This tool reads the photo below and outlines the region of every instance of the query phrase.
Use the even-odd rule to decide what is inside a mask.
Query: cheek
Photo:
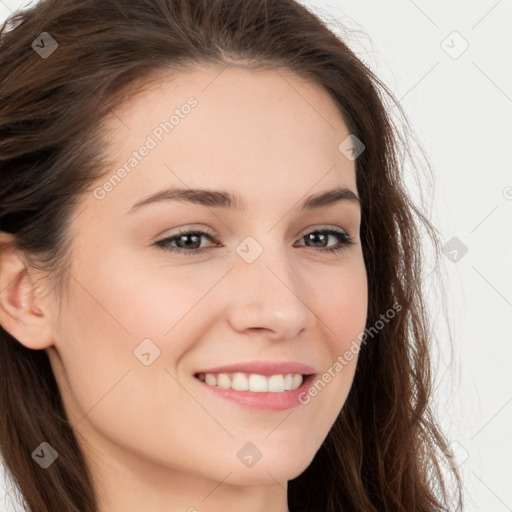
[[[147,283],[143,289],[132,271],[131,279],[124,279],[121,267],[109,272],[104,264],[102,273],[86,275],[82,273],[79,281],[87,283],[87,289],[75,283],[72,288],[67,306],[63,311],[63,323],[56,343],[62,362],[53,365],[70,421],[93,446],[106,452],[105,439],[143,457],[149,455],[163,463],[172,459],[176,464],[190,459],[191,424],[203,425],[205,412],[199,406],[194,409],[194,403],[184,389],[170,374],[175,375],[174,364],[187,349],[186,345],[180,346],[170,334],[163,339],[163,334],[175,324],[183,314],[179,297],[174,301],[169,301],[169,295],[158,297],[159,293],[173,288],[170,284]],[[133,353],[144,339],[153,339],[161,352],[147,367]],[[168,452],[163,451],[161,438],[165,432],[181,442],[166,441]],[[177,412],[187,411],[188,422],[176,421]],[[150,358],[154,357],[153,348],[149,346]],[[191,342],[185,335],[182,343]],[[215,439],[209,439],[206,432],[206,439],[213,444]]]
[[[303,403],[317,411],[316,417],[320,418],[323,424],[332,425],[344,405],[352,384],[357,364],[362,335],[366,325],[368,301],[367,292],[367,277],[364,265],[360,260],[354,260],[351,264],[330,273],[330,279],[324,281],[324,287],[317,293],[314,305],[314,310],[319,318],[317,325],[323,331],[327,356],[323,358],[327,363],[307,394],[302,397]],[[322,432],[320,425],[317,432]]]
[[[184,266],[166,267],[164,259],[155,260],[149,257],[144,261],[137,259],[128,251],[112,251],[96,262],[80,268],[81,282],[87,283],[87,294],[83,294],[79,288],[74,300],[89,309],[89,313],[104,329],[129,336],[133,343],[144,338],[161,338],[173,328],[184,317],[189,314],[211,286],[215,284],[217,276],[210,272],[204,272],[198,275]]]
[[[62,362],[62,368],[57,367],[64,394],[80,416],[97,404],[99,400],[110,403],[119,394],[115,407],[119,409],[125,407],[125,414],[132,414],[129,408],[138,407],[158,408],[160,397],[153,392],[160,389],[183,395],[182,390],[165,371],[166,367],[172,372],[178,361],[195,345],[200,328],[198,319],[203,318],[206,324],[212,316],[210,302],[201,300],[219,279],[218,272],[204,271],[199,273],[193,265],[189,270],[184,266],[172,268],[163,266],[162,261],[141,266],[140,262],[131,260],[129,254],[109,252],[100,258],[94,259],[94,251],[82,252],[82,258],[73,269],[70,295],[62,313],[63,322],[56,343]],[[149,352],[150,365],[144,366],[144,355]],[[105,409],[100,403],[93,411]],[[109,398],[101,398],[109,392]],[[112,421],[107,415],[104,420]],[[146,400],[149,394],[153,400]],[[145,347],[143,352],[138,347]]]
[[[367,291],[367,279],[366,270],[361,260],[354,260],[337,271],[333,271],[328,278],[324,279],[324,287],[318,291],[316,298],[316,305],[320,319],[325,323],[325,331],[332,353],[339,354],[346,351],[355,339],[359,343],[357,336],[364,330],[367,317],[368,300]]]

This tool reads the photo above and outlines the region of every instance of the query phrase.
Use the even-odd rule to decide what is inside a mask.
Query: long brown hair
[[[448,473],[456,484],[457,510],[462,509],[462,486],[455,462],[446,456],[447,444],[431,409],[430,323],[422,286],[424,261],[420,226],[425,229],[439,254],[438,233],[408,195],[403,179],[403,165],[398,153],[403,142],[384,102],[406,117],[389,90],[317,16],[293,0],[44,0],[29,9],[14,13],[0,28],[0,230],[15,235],[15,244],[34,266],[49,272],[56,291],[64,293],[70,243],[68,227],[79,198],[103,172],[99,124],[106,114],[125,100],[156,72],[190,68],[201,63],[287,69],[323,87],[334,101],[350,133],[364,143],[365,149],[356,160],[357,188],[362,201],[361,238],[368,279],[368,329],[395,303],[401,306],[395,317],[362,347],[352,388],[338,418],[307,469],[288,483],[288,501],[291,511],[431,512],[449,507]],[[3,459],[31,512],[98,512],[91,473],[66,415],[46,351],[27,349],[0,326],[0,448]],[[59,453],[58,462],[42,472],[30,454],[44,440]],[[48,37],[45,57],[31,45],[45,31],[56,41],[56,48]]]

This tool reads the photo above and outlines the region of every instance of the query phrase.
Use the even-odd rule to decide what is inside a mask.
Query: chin
[[[314,453],[309,457],[305,457],[303,452],[301,455],[299,447],[294,454],[278,453],[264,461],[263,457],[255,464],[251,467],[244,468],[242,464],[230,475],[228,480],[230,484],[247,485],[263,485],[277,482],[283,482],[291,480],[303,473],[310,464],[315,454]]]

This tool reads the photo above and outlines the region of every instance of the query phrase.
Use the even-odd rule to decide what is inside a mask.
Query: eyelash
[[[167,245],[169,243],[178,239],[182,236],[189,236],[193,235],[200,236],[205,236],[216,243],[217,241],[213,234],[207,232],[194,230],[187,230],[185,229],[170,237],[161,240],[153,244],[166,251],[180,254],[193,255],[197,255],[203,252],[206,248],[192,249],[185,249]],[[346,232],[330,228],[328,229],[318,229],[305,234],[301,239],[311,234],[315,234],[319,233],[336,236],[340,239],[339,245],[332,247],[318,249],[319,252],[340,253],[350,246],[354,245],[355,243],[354,239]]]

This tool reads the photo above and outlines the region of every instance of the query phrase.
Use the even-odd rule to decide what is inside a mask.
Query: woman
[[[11,17],[1,30],[0,199],[0,365],[0,444],[3,458],[30,511],[92,512],[193,510],[358,511],[434,511],[450,507],[443,462],[455,478],[461,507],[459,475],[430,408],[429,324],[421,295],[422,264],[418,218],[438,248],[435,230],[406,195],[397,156],[398,138],[379,94],[387,89],[323,23],[294,0],[205,0],[48,0]]]

